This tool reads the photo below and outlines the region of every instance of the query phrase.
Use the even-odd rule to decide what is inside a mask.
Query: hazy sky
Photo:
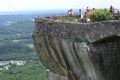
[[[0,11],[12,11],[27,10],[31,10],[46,9],[63,9],[78,8],[86,8],[88,6],[91,8],[109,8],[110,5],[112,5],[116,8],[120,8],[120,0],[0,0]]]

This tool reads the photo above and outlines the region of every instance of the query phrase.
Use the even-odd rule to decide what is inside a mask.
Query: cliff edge
[[[92,23],[87,23],[83,24],[79,23],[68,23],[60,22],[56,20],[45,18],[36,18],[35,21],[35,29],[33,32],[32,36],[33,42],[35,49],[38,54],[41,61],[46,68],[47,70],[48,80],[120,80],[120,36],[120,21],[118,20],[111,21],[107,21]]]

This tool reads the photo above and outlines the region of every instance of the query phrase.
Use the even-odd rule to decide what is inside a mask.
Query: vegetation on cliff
[[[113,20],[114,18],[111,14],[108,9],[98,9],[91,11],[89,15],[90,16],[90,20],[93,22],[102,21],[109,20]]]
[[[78,23],[79,21],[80,20],[74,17],[59,17],[57,20],[61,22],[65,22],[68,23],[66,22]]]

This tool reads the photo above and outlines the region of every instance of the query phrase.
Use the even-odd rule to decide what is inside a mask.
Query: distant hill
[[[37,10],[23,11],[19,11],[5,12],[0,12],[0,15],[36,15],[43,16],[57,14],[66,14],[67,10],[66,9],[62,9],[60,10]]]
[[[24,19],[24,21],[28,20],[32,20],[37,16],[33,15],[0,15],[0,25],[2,25],[8,23],[15,23],[19,21],[23,21]]]
[[[34,10],[22,11],[18,11],[4,12],[0,12],[0,15],[31,15],[44,16],[58,15],[66,15],[68,10],[70,9],[57,9],[55,10]],[[79,9],[73,9],[74,13],[77,14],[79,13]],[[82,9],[82,12],[86,11],[84,10],[86,9]],[[119,10],[120,12],[120,9],[118,9]]]
[[[0,15],[31,15],[44,16],[58,15],[66,15],[68,10],[70,9],[58,9],[56,10],[35,10],[23,11],[19,11],[5,12],[0,12]],[[79,13],[79,9],[73,9],[74,13]]]

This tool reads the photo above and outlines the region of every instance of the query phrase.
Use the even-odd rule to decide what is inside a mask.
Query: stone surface
[[[35,29],[32,36],[34,46],[39,56],[39,57],[43,64],[50,71],[47,71],[48,76],[48,80],[120,80],[120,77],[117,75],[120,75],[120,49],[120,44],[116,44],[120,42],[119,38],[120,34],[120,21],[118,20],[112,21],[108,21],[92,23],[80,24],[82,23],[66,23],[54,21],[55,20],[41,19],[37,18],[35,21]],[[73,40],[77,37],[80,41],[81,40],[85,42],[76,42]],[[90,43],[88,46],[86,43],[86,41]]]
[[[47,74],[48,80],[69,80],[68,76],[61,75],[50,71],[47,71]]]

